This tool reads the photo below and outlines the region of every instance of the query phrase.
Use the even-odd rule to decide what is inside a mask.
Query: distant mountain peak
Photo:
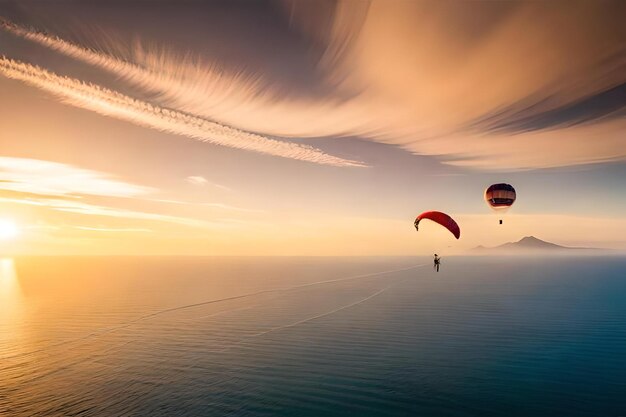
[[[560,245],[542,240],[534,236],[526,236],[515,242],[510,242],[494,247],[489,247],[479,246],[473,249],[473,251],[486,253],[487,252],[509,252],[513,253],[518,252],[526,252],[549,251],[557,250],[562,251],[581,249],[594,249],[592,248],[578,248],[562,246]]]
[[[566,247],[542,240],[533,236],[526,236],[518,241],[514,242],[507,243],[501,246],[508,245],[513,245],[527,247],[551,247],[566,248]]]

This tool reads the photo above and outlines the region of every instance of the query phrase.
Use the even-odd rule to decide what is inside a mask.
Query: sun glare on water
[[[17,225],[14,221],[7,219],[0,219],[0,240],[7,240],[11,239],[15,237],[19,234],[19,230]]]

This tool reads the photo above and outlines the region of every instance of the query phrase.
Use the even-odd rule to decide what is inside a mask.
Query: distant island
[[[488,247],[480,246],[476,247],[471,250],[471,254],[532,254],[555,253],[571,253],[573,252],[580,253],[580,251],[597,251],[601,248],[571,247],[563,246],[553,243],[541,240],[533,236],[527,236],[516,242],[510,242],[494,247]]]

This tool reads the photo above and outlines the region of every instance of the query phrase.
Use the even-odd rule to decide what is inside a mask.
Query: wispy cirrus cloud
[[[70,213],[77,215],[164,222],[194,227],[220,227],[230,223],[222,221],[208,221],[153,212],[94,204],[88,201],[90,197],[110,197],[128,199],[138,202],[148,201],[174,203],[184,205],[208,206],[228,211],[249,211],[245,209],[219,203],[193,203],[175,200],[165,200],[147,197],[148,195],[158,193],[156,189],[123,181],[110,174],[99,171],[86,169],[63,163],[35,159],[0,156],[0,202],[37,207],[58,212]]]
[[[126,81],[154,96],[154,101],[164,106],[211,120],[219,120],[226,125],[249,131],[263,132],[268,135],[288,137],[316,137],[320,136],[361,134],[370,135],[379,130],[379,126],[365,122],[374,111],[378,117],[391,117],[396,109],[341,98],[325,97],[322,102],[316,100],[287,98],[260,81],[262,74],[253,75],[226,71],[214,63],[207,63],[188,54],[181,54],[165,48],[147,48],[137,39],[131,47],[105,41],[107,51],[94,50],[35,29],[21,26],[0,17],[0,28],[14,35],[31,41],[67,56],[113,74],[118,79]]]
[[[109,43],[107,52],[90,49],[36,29],[18,25],[0,16],[0,28],[14,35],[28,40],[72,58],[108,72],[123,80],[129,81],[149,92],[158,94],[157,99],[166,102],[169,106],[206,116],[216,116],[202,112],[214,107],[216,111],[228,103],[238,106],[253,99],[255,102],[264,101],[261,83],[253,77],[229,73],[213,65],[207,65],[188,56],[181,56],[166,50],[148,50],[137,40],[130,49],[125,46]],[[213,107],[212,103],[222,103]]]
[[[23,193],[58,196],[83,195],[118,197],[134,197],[149,194],[156,192],[154,188],[134,184],[117,179],[109,174],[98,171],[81,168],[72,165],[36,159],[0,156],[0,190],[8,190]]]
[[[195,206],[212,208],[225,211],[243,212],[254,213],[259,213],[263,212],[263,210],[247,208],[235,206],[229,204],[214,202],[205,202],[185,201],[169,199],[149,198],[144,198],[143,201],[147,201],[152,202],[169,204],[178,205]]]
[[[201,176],[190,176],[186,178],[187,182],[193,185],[202,186],[206,185],[210,182],[207,179]]]
[[[2,57],[0,61],[0,73],[7,77],[21,81],[55,95],[66,103],[112,117],[161,131],[184,136],[204,142],[320,164],[338,166],[364,166],[361,162],[348,160],[330,155],[310,146],[277,140],[241,130],[182,112],[165,108],[121,94],[94,84],[58,75],[39,67]]]
[[[73,228],[81,230],[90,231],[109,233],[147,233],[154,232],[150,229],[144,228],[116,228],[104,227],[82,226],[73,226]]]
[[[228,227],[230,223],[222,221],[209,221],[144,211],[99,205],[76,200],[56,198],[44,195],[38,197],[30,196],[21,198],[17,196],[9,197],[3,197],[0,193],[0,202],[11,204],[31,206],[43,209],[75,215],[102,217],[116,219],[129,219],[133,220],[162,222],[198,228],[213,228]]]
[[[225,191],[232,191],[232,189],[223,185],[212,182],[202,176],[194,175],[196,176],[189,176],[185,178],[185,181],[190,184],[203,187],[208,186],[219,189]]]

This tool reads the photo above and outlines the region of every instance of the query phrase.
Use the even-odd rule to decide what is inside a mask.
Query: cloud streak
[[[260,213],[264,212],[263,210],[246,208],[231,205],[222,203],[212,202],[200,202],[186,201],[167,199],[150,198],[141,200],[145,201],[170,204],[177,205],[184,205],[191,206],[206,207],[218,209],[228,211],[243,212],[252,213]]]
[[[134,197],[154,193],[155,189],[118,180],[107,174],[102,172],[80,168],[66,164],[48,161],[26,158],[4,157],[0,156],[0,190],[8,190],[23,193],[60,196],[83,195],[118,197]]]
[[[188,114],[154,105],[93,84],[68,77],[60,76],[36,66],[2,57],[0,61],[0,73],[9,78],[18,80],[53,94],[68,104],[139,125],[165,132],[184,136],[204,142],[277,156],[321,164],[344,167],[349,166],[363,166],[361,162],[347,160],[327,154],[320,150],[309,146],[276,140],[253,133],[244,131]]]
[[[166,49],[146,48],[137,40],[129,50],[128,46],[107,42],[107,53],[90,49],[38,30],[21,26],[0,17],[0,28],[14,35],[28,40],[82,62],[108,72],[117,78],[128,82],[154,96],[154,100],[164,106],[212,120],[221,120],[224,124],[248,131],[263,132],[268,135],[287,137],[312,137],[355,134],[372,135],[380,128],[365,122],[374,111],[378,117],[391,117],[394,111],[383,106],[340,98],[325,97],[322,102],[316,100],[287,98],[260,82],[261,74],[245,76],[241,73],[228,73],[215,64],[208,64],[187,54],[181,55]],[[329,50],[343,49],[329,46]]]
[[[207,179],[201,176],[190,176],[186,178],[186,181],[192,185],[203,186],[209,183]]]
[[[193,227],[207,228],[226,227],[233,222],[220,220],[210,221],[100,205],[87,202],[90,197],[111,197],[143,202],[148,201],[203,206],[229,211],[249,212],[254,211],[218,203],[192,203],[175,200],[162,200],[146,196],[156,193],[156,189],[121,181],[106,173],[77,167],[72,165],[35,159],[0,156],[0,202],[38,207],[49,210],[80,215],[165,222]]]
[[[76,229],[88,231],[92,231],[110,233],[149,233],[153,231],[151,229],[141,228],[112,228],[102,227],[80,226],[72,226]]]
[[[156,213],[105,206],[87,203],[79,201],[51,198],[46,196],[17,198],[18,197],[2,197],[0,194],[0,202],[38,207],[59,212],[68,213],[75,215],[96,216],[112,218],[141,220],[163,222],[197,228],[218,228],[231,226],[233,222],[225,221],[207,221]]]

